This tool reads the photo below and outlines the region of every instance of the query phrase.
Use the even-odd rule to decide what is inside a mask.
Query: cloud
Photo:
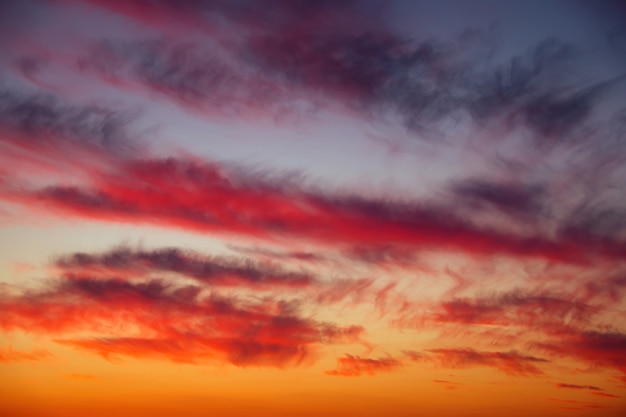
[[[421,250],[459,251],[464,253],[490,255],[497,253],[520,257],[536,257],[562,262],[579,263],[592,256],[620,259],[626,250],[623,242],[609,238],[595,238],[593,247],[588,246],[581,235],[574,237],[565,235],[554,238],[539,235],[527,237],[476,225],[457,215],[444,205],[391,201],[312,190],[297,181],[284,178],[260,178],[252,172],[214,163],[175,158],[122,161],[118,170],[95,176],[93,186],[84,187],[57,185],[39,189],[5,190],[3,198],[26,204],[42,206],[76,216],[109,221],[153,224],[202,232],[217,232],[263,239],[291,238],[328,245],[346,244],[379,247],[382,242]]]
[[[605,398],[620,398],[622,397],[613,394],[602,392],[592,392],[592,395]]]
[[[348,249],[344,252],[344,256],[357,261],[373,266],[385,267],[386,266],[405,266],[403,267],[415,266],[416,262],[416,257],[415,250],[410,248],[399,246],[395,246],[388,244],[381,244],[376,246],[354,246]]]
[[[440,301],[418,314],[410,309],[399,314],[394,322],[400,326],[441,329],[442,334],[449,336],[450,331],[465,338],[474,338],[478,341],[488,339],[512,348],[525,342],[526,348],[536,349],[553,358],[564,357],[573,358],[595,367],[614,369],[626,374],[626,361],[622,353],[626,345],[624,334],[603,322],[610,323],[621,315],[614,311],[620,300],[604,297],[604,293],[597,299],[588,297],[586,281],[594,282],[593,288],[610,284],[613,279],[609,277],[605,284],[604,270],[593,272],[589,277],[571,285],[565,283],[558,293],[543,289],[539,291],[512,291],[486,296],[455,298],[449,301]],[[530,374],[538,370],[532,360],[519,362],[522,366],[516,371],[516,353],[484,357],[469,350],[444,349],[440,351],[434,350],[435,358],[448,365],[458,366],[465,363],[486,364],[504,369],[510,367],[511,373]],[[560,383],[559,388],[601,390],[596,386]],[[428,357],[417,356],[416,360],[424,360]],[[524,365],[529,365],[528,372],[524,370]],[[543,280],[551,275],[541,275]],[[593,304],[581,301],[585,299]]]
[[[474,126],[481,127],[496,123],[507,129],[530,133],[532,145],[548,149],[557,144],[581,140],[579,133],[592,121],[595,108],[621,80],[618,76],[597,81],[593,76],[576,75],[581,61],[596,58],[586,56],[582,49],[554,38],[548,38],[507,60],[494,60],[494,31],[470,29],[451,39],[413,38],[397,33],[384,20],[384,9],[360,2],[312,3],[275,1],[260,7],[252,3],[198,2],[182,7],[163,2],[115,5],[95,0],[90,2],[163,32],[163,38],[147,40],[105,41],[95,44],[79,62],[82,71],[98,74],[116,86],[148,89],[196,111],[201,104],[243,118],[249,113],[277,116],[299,107],[293,103],[309,102],[306,112],[314,108],[341,109],[368,121],[398,119],[418,137],[441,137],[446,122],[470,119]],[[199,32],[211,41],[200,46],[190,40]]]
[[[102,171],[111,169],[130,152],[137,156],[142,154],[143,147],[136,135],[131,133],[130,124],[136,117],[137,113],[126,109],[115,109],[102,105],[91,103],[74,103],[56,95],[8,89],[0,85],[0,162],[3,166],[0,170],[0,185],[8,190],[17,190],[26,185],[26,180],[34,178],[48,182],[62,175],[75,181],[86,180]]]
[[[391,287],[376,288],[373,279],[364,278],[358,279],[321,279],[321,274],[313,274],[302,269],[289,271],[274,260],[278,254],[278,259],[285,260],[285,253],[269,254],[273,261],[254,261],[249,258],[230,256],[211,256],[192,251],[173,247],[159,248],[149,250],[135,249],[125,246],[119,246],[104,252],[92,254],[81,252],[64,255],[56,258],[53,265],[65,280],[84,280],[88,282],[112,279],[134,283],[139,279],[156,278],[154,282],[162,282],[158,278],[168,277],[173,280],[184,278],[195,280],[199,287],[190,286],[188,291],[214,290],[235,288],[262,291],[269,296],[300,296],[310,303],[322,305],[337,304],[346,301],[353,305],[373,302],[381,311]],[[257,250],[245,253],[259,254]],[[287,254],[287,259],[292,259],[292,254]]]
[[[0,92],[0,140],[3,145],[11,145],[36,152],[46,151],[54,155],[60,156],[65,152],[92,149],[94,156],[98,151],[120,153],[134,148],[127,131],[127,126],[132,119],[132,113],[116,111],[106,107],[89,104],[74,104],[52,94],[30,93],[2,88]]]
[[[195,252],[176,248],[165,248],[150,250],[134,250],[127,247],[118,247],[105,253],[97,254],[77,253],[60,257],[55,261],[55,266],[63,271],[66,276],[78,277],[82,276],[93,277],[98,275],[103,276],[138,277],[154,274],[171,272],[213,286],[251,286],[256,288],[271,287],[305,287],[315,283],[316,279],[313,275],[305,272],[287,272],[277,264],[266,263],[256,263],[243,258],[231,257],[205,256]]]
[[[468,335],[479,335],[497,338],[506,335],[507,331],[522,331],[531,329],[535,333],[551,335],[559,331],[567,331],[571,328],[580,329],[593,326],[595,319],[605,317],[607,303],[600,298],[593,300],[586,296],[585,285],[577,283],[566,290],[566,286],[550,290],[549,287],[539,285],[535,290],[524,290],[518,289],[495,293],[491,295],[484,294],[464,297],[456,297],[446,300],[444,295],[442,300],[433,303],[426,309],[406,309],[394,318],[394,323],[401,328],[422,328],[435,327],[448,330],[461,329]],[[466,281],[463,285],[464,289],[472,288],[474,278],[470,275],[459,279]],[[604,283],[602,273],[593,272],[592,276],[596,283]],[[545,272],[545,277],[552,276]]]
[[[190,337],[178,336],[174,338],[150,338],[120,337],[85,339],[70,339],[56,340],[61,344],[97,353],[107,359],[117,355],[127,356],[139,358],[156,358],[185,363],[195,363],[202,360],[222,360],[237,366],[266,366],[281,367],[298,365],[311,353],[305,346],[271,343],[266,343],[250,340],[207,338],[198,335],[194,335]]]
[[[0,363],[17,363],[24,362],[41,361],[48,360],[54,356],[46,350],[42,350],[22,351],[14,349],[10,346],[4,348],[0,348]]]
[[[272,250],[256,247],[248,247],[229,245],[229,249],[244,255],[267,258],[283,261],[288,261],[290,260],[315,263],[313,262],[323,262],[327,260],[324,254],[305,251],[282,251]]]
[[[560,388],[577,389],[582,390],[586,390],[601,391],[602,389],[596,386],[584,385],[580,385],[561,383],[559,383],[555,385]]]
[[[436,348],[422,352],[408,351],[403,352],[404,359],[414,362],[434,362],[446,368],[461,368],[481,366],[493,367],[504,373],[514,376],[539,376],[544,373],[537,365],[548,363],[547,359],[521,354],[515,351],[505,352],[494,352],[478,351],[468,348]],[[337,368],[326,372],[330,375],[347,376],[360,376],[366,374],[372,375],[381,371],[391,370],[406,365],[405,361],[391,357],[372,359],[362,358],[358,356],[347,355],[337,359]],[[433,380],[437,383],[444,383],[454,388],[453,385],[462,385],[451,382],[440,380]]]
[[[343,108],[362,119],[381,120],[398,117],[421,138],[455,121],[469,119],[474,127],[489,131],[491,124],[502,125],[497,136],[526,138],[523,148],[543,150],[560,144],[572,171],[585,172],[584,177],[600,177],[590,163],[614,173],[626,155],[608,150],[608,131],[621,126],[617,119],[602,122],[611,128],[601,129],[593,110],[624,81],[620,76],[598,81],[593,76],[573,76],[567,70],[576,65],[583,51],[555,39],[548,39],[508,60],[495,61],[484,50],[493,34],[472,30],[449,40],[408,39],[382,23],[379,9],[370,10],[366,4],[348,2],[319,4],[274,2],[261,8],[253,3],[197,2],[183,7],[166,2],[115,4],[93,0],[86,2],[163,30],[169,35],[150,39],[106,40],[94,43],[75,69],[98,76],[120,87],[160,94],[189,109],[215,109],[239,118],[266,112],[283,114],[303,101],[313,103],[312,107]],[[348,257],[374,265],[413,263],[416,250],[441,250],[480,254],[505,254],[517,257],[537,257],[553,261],[583,263],[597,255],[620,260],[626,252],[621,208],[615,204],[572,204],[556,195],[555,181],[538,175],[513,181],[496,181],[487,178],[455,179],[443,203],[366,198],[357,193],[340,195],[279,178],[251,181],[257,172],[235,174],[223,164],[179,158],[130,160],[122,156],[100,171],[85,165],[91,175],[88,186],[58,183],[47,188],[4,187],[3,198],[46,206],[66,214],[111,221],[146,223],[203,232],[223,232],[268,240],[286,237],[344,246]],[[28,144],[33,159],[49,145],[30,142],[44,131],[60,137],[60,148],[91,144],[94,160],[131,143],[126,125],[132,117],[103,107],[70,105],[56,96],[7,93],[0,107],[0,126],[20,133],[19,143]],[[183,28],[211,34],[201,46]],[[52,146],[59,160],[71,161],[92,159],[63,156],[66,152]],[[513,221],[524,233],[513,232],[501,216]],[[29,67],[37,58],[23,58],[20,63]],[[574,159],[586,154],[583,163]],[[500,156],[501,148],[490,153]],[[217,202],[228,201],[223,209]]]
[[[445,385],[445,388],[449,390],[454,390],[466,384],[455,382],[454,382],[446,380],[442,380],[434,379],[433,382],[439,384]]]
[[[246,117],[255,112],[261,112],[264,107],[274,108],[280,103],[279,96],[286,100],[287,96],[278,86],[253,79],[237,70],[236,66],[227,64],[223,56],[216,52],[192,43],[174,43],[159,39],[122,42],[102,41],[92,46],[86,56],[79,59],[78,68],[84,73],[97,75],[102,80],[116,87],[135,93],[151,95],[155,93],[174,102],[192,112],[213,114],[218,113],[240,117]],[[262,97],[276,97],[274,102],[264,103]]]
[[[440,380],[434,379],[433,382],[435,383],[452,384],[457,384],[462,385],[462,384],[450,381],[444,380]]]
[[[606,298],[604,292],[597,298],[590,298],[587,293],[587,280],[594,283],[593,288],[610,285],[614,278],[605,279],[604,270],[592,272],[588,277],[573,285],[563,282],[560,292],[551,292],[545,289],[533,291],[508,291],[490,296],[458,297],[448,301],[440,301],[418,311],[410,308],[399,313],[393,322],[401,327],[416,327],[422,329],[439,329],[443,336],[448,337],[453,334],[478,341],[491,340],[491,343],[514,348],[523,344],[527,348],[539,350],[552,358],[566,357],[575,359],[594,367],[607,368],[626,373],[626,362],[623,354],[625,339],[624,334],[607,323],[612,323],[622,315],[614,310],[622,299]],[[515,352],[482,355],[471,350],[459,349],[434,349],[435,355],[430,357],[422,353],[415,353],[414,361],[435,360],[447,366],[460,366],[464,364],[487,364],[513,374],[532,374],[541,372],[531,358],[527,361]],[[601,390],[595,386],[558,383],[559,388]],[[542,281],[538,288],[548,288],[544,284],[548,275],[540,275]],[[589,274],[588,270],[579,274]],[[583,302],[582,298],[593,303]]]
[[[626,336],[624,333],[595,330],[579,330],[568,328],[554,332],[552,339],[546,342],[539,342],[532,344],[536,348],[542,350],[551,355],[558,357],[573,357],[592,365],[614,369],[626,374]]]
[[[518,349],[516,337],[533,338],[531,345],[553,358],[567,357],[625,373],[623,333],[600,323],[622,315],[616,308],[626,289],[622,265],[626,252],[622,185],[624,114],[620,103],[610,116],[603,109],[618,96],[625,78],[611,73],[600,80],[578,64],[590,57],[578,47],[551,38],[497,61],[490,40],[494,33],[471,30],[447,39],[405,37],[384,24],[380,13],[369,15],[368,4],[355,2],[276,1],[261,5],[255,2],[197,1],[182,5],[169,1],[86,2],[127,17],[119,22],[151,26],[149,36],[89,41],[84,51],[44,57],[19,55],[13,69],[35,84],[50,68],[48,60],[59,59],[66,68],[131,94],[162,98],[202,116],[217,114],[255,122],[257,116],[309,115],[317,111],[346,112],[358,122],[403,125],[414,139],[437,139],[431,143],[455,146],[473,156],[474,146],[499,171],[459,178],[438,186],[430,197],[415,201],[399,195],[376,198],[352,191],[315,188],[300,175],[266,172],[193,157],[159,158],[141,148],[132,134],[134,113],[91,103],[74,103],[60,96],[0,88],[0,200],[76,218],[169,228],[244,240],[237,253],[256,258],[210,256],[174,248],[143,250],[122,247],[99,253],[76,253],[61,257],[55,262],[61,276],[40,290],[0,296],[1,328],[53,335],[60,343],[110,358],[120,356],[152,357],[181,362],[217,361],[240,365],[288,366],[303,361],[319,344],[358,343],[365,329],[307,318],[301,310],[344,303],[367,304],[384,313],[397,312],[399,324],[445,331],[462,327],[464,336],[495,340],[507,349]],[[496,268],[485,276],[442,272],[458,284],[433,305],[413,301],[412,286],[379,280],[377,268],[404,268],[397,279],[427,280],[417,264],[435,252],[467,255],[468,263],[503,256],[524,272],[544,263],[546,271],[523,283],[537,288],[483,294],[505,282]],[[403,353],[402,359],[345,356],[331,375],[365,374],[427,359],[448,367],[488,366],[513,375],[540,375],[545,359],[510,351],[489,352],[458,348]],[[335,263],[369,270],[367,276],[325,280],[301,267],[334,270]],[[50,170],[67,177],[67,181],[45,176],[45,184],[24,179]],[[472,136],[467,142],[446,133],[451,124]],[[555,281],[548,268],[572,267]]]
[[[406,358],[414,362],[418,362],[424,360],[426,356],[425,354],[416,351],[410,350],[405,350],[401,352]]]
[[[547,359],[524,355],[514,351],[506,352],[492,352],[478,351],[468,348],[439,348],[428,350],[434,360],[446,367],[455,368],[460,368],[478,366],[486,366],[495,368],[510,375],[519,376],[537,376],[544,373],[537,365],[549,362]]]
[[[0,324],[4,331],[22,330],[30,333],[53,335],[59,343],[94,352],[106,357],[124,356],[155,357],[180,362],[193,362],[204,360],[230,363],[239,366],[263,365],[280,367],[300,363],[320,344],[359,343],[364,329],[358,326],[341,326],[300,317],[296,306],[285,301],[260,300],[246,300],[209,293],[197,286],[183,286],[155,279],[130,282],[118,279],[96,279],[82,278],[53,280],[46,289],[15,295],[5,294],[0,300],[3,313]]]
[[[370,359],[372,358],[364,358],[347,354],[345,355],[347,356],[337,359],[337,369],[326,371],[326,374],[334,376],[347,376],[349,377],[367,375],[374,375],[378,373],[393,370],[401,366],[402,366],[400,361],[391,357]]]
[[[479,211],[493,210],[499,213],[504,213],[514,218],[519,217],[528,220],[532,218],[538,211],[542,210],[542,206],[545,202],[545,190],[538,186],[530,186],[517,182],[506,183],[490,181],[479,179],[467,179],[453,184],[451,188],[452,194],[457,198],[464,207],[470,208],[474,208]]]
[[[438,323],[451,323],[485,325],[526,326],[543,326],[571,324],[577,323],[582,324],[587,323],[591,316],[599,311],[598,307],[591,306],[581,302],[551,295],[547,293],[532,294],[519,291],[514,291],[496,295],[492,297],[473,298],[456,298],[450,301],[445,301],[441,303],[439,312],[432,313],[430,319]]]
[[[569,410],[583,410],[596,409],[607,408],[607,406],[593,402],[585,401],[569,400],[550,398],[545,399],[548,401],[565,404],[559,407],[560,409]]]

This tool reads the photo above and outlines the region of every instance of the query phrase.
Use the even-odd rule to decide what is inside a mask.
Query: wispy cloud
[[[445,388],[451,390],[457,389],[461,386],[465,385],[465,384],[457,382],[455,382],[447,380],[442,380],[434,379],[433,382],[437,384],[440,384],[445,385]]]
[[[102,173],[92,180],[95,184],[89,187],[59,185],[38,189],[4,190],[4,197],[14,201],[54,208],[72,215],[109,221],[156,224],[202,232],[221,232],[271,240],[276,237],[302,239],[323,244],[337,243],[379,246],[383,241],[417,249],[455,251],[477,254],[499,253],[519,257],[535,257],[564,262],[580,262],[593,255],[620,260],[626,249],[621,241],[610,238],[595,238],[593,248],[586,244],[580,234],[576,239],[566,234],[555,238],[540,235],[528,237],[471,224],[444,205],[426,204],[418,202],[397,202],[311,190],[294,180],[254,178],[253,172],[236,171],[220,164],[184,159],[171,158],[160,160],[137,160],[124,162],[113,173]]]
[[[85,104],[75,104],[53,94],[31,93],[0,86],[0,147],[4,150],[3,162],[10,163],[10,158],[20,154],[24,160],[48,157],[58,162],[72,162],[86,169],[87,165],[78,164],[81,158],[88,158],[93,164],[108,155],[119,156],[130,150],[138,150],[138,143],[133,140],[127,128],[133,117],[132,113],[114,110],[110,108],[89,103]]]
[[[386,7],[369,2],[250,1],[81,1],[77,11],[120,24],[120,33],[85,33],[80,42],[62,44],[34,38],[1,15],[0,35],[12,32],[3,72],[20,82],[0,87],[0,204],[37,213],[54,213],[58,218],[153,226],[220,239],[236,256],[202,253],[174,246],[148,249],[119,246],[93,253],[74,251],[56,257],[50,271],[57,275],[38,287],[0,286],[0,330],[46,336],[67,347],[112,358],[129,356],[190,363],[209,362],[239,366],[291,367],[309,360],[320,346],[342,344],[375,345],[364,340],[370,324],[387,325],[381,333],[418,330],[439,336],[421,345],[397,344],[383,357],[343,356],[327,374],[337,376],[374,375],[428,364],[450,369],[485,367],[516,377],[539,377],[558,368],[559,359],[626,375],[623,302],[626,295],[626,223],[623,197],[625,110],[620,98],[626,85],[614,34],[605,53],[618,64],[607,69],[589,50],[557,38],[529,42],[522,50],[498,51],[495,31],[463,28],[450,37],[402,33],[382,19]],[[271,120],[283,128],[294,120],[312,123],[331,113],[361,132],[341,139],[348,153],[373,130],[385,132],[384,144],[433,149],[433,166],[446,180],[429,182],[421,167],[405,178],[407,188],[381,193],[367,191],[367,174],[359,185],[316,185],[313,172],[287,172],[270,166],[254,168],[208,156],[215,127],[201,144],[175,151],[139,134],[139,111],[100,100],[76,100],[104,87],[108,95],[144,102],[147,114],[173,109],[198,123],[255,124]],[[599,387],[561,382],[557,391],[616,398]],[[43,353],[8,350],[0,351],[0,362],[45,360]],[[551,399],[564,408],[593,409],[603,404]],[[59,1],[33,7],[74,9],[76,1]],[[431,382],[450,389],[462,385],[444,377]],[[81,92],[73,96],[61,86],[75,82]],[[419,181],[425,192],[413,196],[412,181]],[[353,163],[369,174],[370,159]],[[58,88],[49,88],[46,78],[61,80]],[[437,154],[455,156],[439,163]],[[261,136],[259,146],[275,139]],[[174,136],[162,136],[174,148]]]
[[[621,398],[621,397],[616,395],[604,392],[592,392],[592,395],[599,396],[597,397],[612,398]]]
[[[580,385],[561,383],[556,384],[556,386],[560,388],[575,389],[584,390],[601,391],[602,389],[596,386],[584,385]]]
[[[185,104],[189,102],[246,111],[288,110],[286,103],[299,99],[311,100],[318,106],[331,101],[347,110],[365,116],[383,119],[391,113],[400,117],[409,129],[425,134],[439,130],[439,123],[452,117],[469,116],[478,126],[495,120],[506,126],[527,129],[546,146],[566,140],[576,130],[588,122],[594,106],[617,80],[613,79],[585,83],[573,76],[563,77],[576,63],[581,51],[574,46],[555,39],[548,39],[506,62],[491,62],[484,49],[492,49],[489,40],[494,34],[472,30],[452,40],[412,39],[397,34],[373,15],[381,11],[370,10],[362,4],[287,5],[283,2],[272,2],[262,9],[252,3],[233,5],[200,2],[190,7],[179,8],[165,2],[152,4],[134,3],[130,6],[105,5],[101,2],[93,2],[112,11],[159,28],[174,27],[180,35],[180,29],[210,33],[214,42],[213,48],[202,48],[190,42],[177,43],[160,40],[99,43],[82,62],[82,69],[103,75],[119,84],[129,80]],[[223,21],[218,32],[215,21]]]
[[[21,362],[44,361],[53,358],[53,355],[49,352],[45,350],[33,350],[29,351],[15,350],[12,346],[8,346],[0,349],[0,363],[17,363]]]
[[[566,329],[556,333],[556,338],[545,343],[540,342],[534,343],[535,347],[557,357],[561,356],[577,358],[593,365],[615,369],[626,374],[626,357],[623,353],[626,347],[626,335],[622,333],[617,332],[594,330],[582,330]]]
[[[202,283],[213,286],[252,286],[256,288],[271,287],[303,287],[314,284],[316,279],[311,273],[286,271],[276,263],[256,263],[245,258],[231,257],[204,256],[192,251],[186,251],[176,248],[166,248],[151,250],[134,250],[128,247],[119,247],[107,252],[99,254],[77,253],[58,258],[54,264],[68,277],[79,277],[111,276],[136,278],[166,272],[178,274],[184,277],[192,278]]]
[[[522,354],[514,351],[508,352],[492,352],[478,351],[468,348],[440,348],[427,350],[434,358],[438,362],[445,366],[453,368],[460,368],[478,366],[486,366],[495,368],[507,374],[521,376],[535,376],[540,375],[544,372],[538,367],[538,365],[550,362],[546,359]]]
[[[458,298],[441,304],[441,311],[433,314],[432,320],[441,323],[447,322],[465,324],[492,325],[496,324],[505,325],[517,325],[532,326],[569,323],[584,323],[600,309],[581,302],[561,298],[547,294],[527,294],[517,291],[502,294],[489,298],[466,299]]]
[[[63,279],[51,282],[49,288],[20,295],[4,295],[0,301],[4,313],[0,321],[0,325],[5,331],[20,330],[54,336],[58,342],[98,353],[105,357],[124,355],[139,357],[157,357],[180,362],[194,362],[201,360],[225,361],[238,366],[262,365],[283,366],[300,363],[317,345],[337,343],[359,343],[364,329],[358,326],[340,326],[301,317],[298,313],[297,306],[284,301],[244,300],[207,293],[201,287],[190,285],[183,286],[154,279],[130,282],[118,279]],[[96,337],[71,338],[78,332],[89,332]]]
[[[586,401],[570,400],[550,398],[547,398],[547,401],[549,401],[562,404],[558,408],[565,410],[587,410],[607,408],[607,406],[602,404]]]
[[[342,376],[353,377],[365,375],[374,375],[381,372],[389,371],[402,366],[400,361],[391,357],[371,358],[364,358],[347,354],[346,356],[337,359],[337,369],[326,371],[326,374],[334,376]]]

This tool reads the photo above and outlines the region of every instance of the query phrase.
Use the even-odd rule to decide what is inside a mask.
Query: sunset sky
[[[155,0],[0,0],[0,415],[8,417],[393,416],[623,416],[626,411],[626,9],[619,1]]]

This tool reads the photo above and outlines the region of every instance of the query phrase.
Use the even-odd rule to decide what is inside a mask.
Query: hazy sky
[[[626,406],[626,8],[611,1],[451,1],[159,0],[0,0],[0,259],[0,414],[8,416],[172,416],[236,415],[551,416],[621,416]]]

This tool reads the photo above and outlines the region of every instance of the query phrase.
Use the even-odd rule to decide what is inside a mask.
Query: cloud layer
[[[98,241],[98,250],[78,248],[51,253],[40,280],[0,285],[0,330],[8,339],[22,333],[54,342],[59,349],[71,349],[113,359],[128,357],[220,366],[288,368],[321,363],[331,351],[365,348],[367,353],[345,353],[317,373],[329,381],[405,373],[455,371],[427,381],[449,389],[474,388],[462,376],[496,373],[516,383],[543,382],[563,398],[548,398],[549,406],[577,410],[608,408],[622,396],[612,393],[626,378],[626,335],[624,301],[626,295],[625,114],[626,69],[616,49],[620,35],[596,50],[553,36],[513,50],[499,50],[497,25],[484,29],[464,28],[451,36],[403,33],[384,18],[385,7],[368,2],[251,1],[63,1],[34,3],[20,12],[27,21],[29,9],[92,14],[117,22],[120,33],[98,27],[67,42],[44,38],[9,24],[0,33],[11,32],[0,44],[10,51],[2,60],[0,94],[0,209],[27,223],[75,221],[122,225],[133,240],[135,230],[172,231],[198,239],[210,238],[219,251],[191,249],[176,241],[163,247],[120,245],[128,235]],[[296,161],[291,149],[277,147],[282,129],[294,129],[293,141],[316,140],[298,134],[331,114],[355,129],[343,137],[342,126],[330,123],[320,143],[343,155],[340,163],[360,170],[363,182],[343,183],[341,176],[324,184],[314,180],[319,173],[218,157],[233,127],[262,125],[277,137],[259,133],[258,146],[277,160]],[[376,154],[399,148],[387,158],[390,178],[408,166],[402,186],[368,187],[368,178],[382,171],[360,146]],[[47,351],[21,351],[0,348],[0,363],[48,361]],[[319,172],[332,172],[334,160],[321,157]],[[599,402],[572,400],[566,395],[587,395]],[[93,379],[87,374],[68,374],[69,380]],[[581,383],[581,371],[595,376],[593,382]],[[384,132],[371,144],[371,131]]]

